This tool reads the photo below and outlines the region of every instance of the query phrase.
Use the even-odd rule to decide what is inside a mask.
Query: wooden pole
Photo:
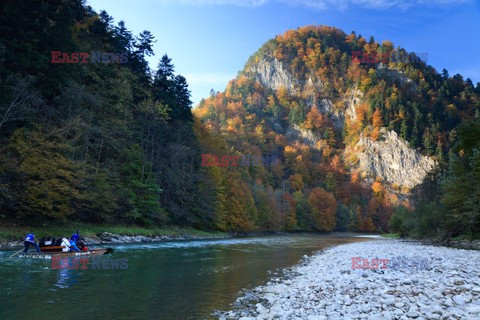
[[[25,249],[23,248],[21,249],[9,257],[9,259],[16,255]]]

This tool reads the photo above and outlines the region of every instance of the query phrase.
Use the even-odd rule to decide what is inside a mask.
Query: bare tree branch
[[[9,100],[5,105],[0,105],[0,131],[6,123],[15,121],[24,120],[36,110],[34,108],[42,104],[42,100],[37,92],[32,89],[33,78],[22,78],[17,76],[15,77],[9,77],[6,82],[8,83],[6,89]]]

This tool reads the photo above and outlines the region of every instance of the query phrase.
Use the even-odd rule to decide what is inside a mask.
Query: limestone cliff
[[[412,188],[421,183],[428,172],[435,168],[436,162],[432,159],[423,155],[409,147],[408,143],[402,139],[393,131],[387,131],[384,127],[379,138],[376,142],[370,138],[362,136],[353,148],[353,152],[358,160],[357,168],[364,173],[369,181],[379,178],[387,182],[401,186]]]
[[[274,90],[278,90],[282,86],[286,89],[289,94],[295,94],[298,90],[299,82],[295,79],[283,64],[283,63],[278,60],[274,58],[272,59],[263,59],[253,66],[251,69],[247,70],[247,75],[253,76],[255,79],[263,85]]]

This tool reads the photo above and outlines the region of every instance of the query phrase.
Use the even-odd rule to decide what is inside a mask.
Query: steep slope
[[[196,160],[201,154],[193,132],[190,94],[184,77],[175,74],[171,60],[165,55],[160,61],[158,70],[150,70],[146,57],[153,55],[154,36],[147,30],[134,37],[122,21],[115,25],[112,18],[104,11],[97,13],[83,1],[19,1],[6,0],[0,2],[0,49],[2,57],[0,72],[0,223],[40,224],[59,223],[63,221],[79,222],[151,225],[176,224],[212,227],[212,198]],[[122,63],[95,63],[91,53],[100,51],[106,54],[121,53],[128,59]],[[63,50],[62,58],[73,63],[52,63],[52,50]],[[90,53],[87,63],[74,63],[74,53]]]
[[[479,106],[480,84],[475,89],[470,80],[464,81],[459,74],[451,78],[445,70],[441,75],[411,54],[387,41],[378,44],[372,37],[369,41],[354,33],[347,35],[337,28],[309,26],[286,32],[269,41],[252,56],[238,77],[230,82],[223,93],[218,93],[203,101],[195,110],[196,115],[212,133],[220,135],[235,154],[280,154],[281,165],[264,170],[250,169],[243,173],[244,180],[249,184],[257,207],[264,207],[269,215],[274,211],[280,211],[280,217],[293,212],[296,221],[295,228],[374,230],[387,230],[392,208],[402,203],[409,206],[408,196],[411,189],[420,184],[428,173],[442,165],[455,139],[455,127],[464,120],[472,117]],[[352,62],[352,51],[410,57],[402,62],[357,63]],[[270,201],[277,205],[266,205],[264,197],[257,195],[272,189]],[[285,209],[285,198],[291,199],[289,208]],[[325,224],[332,216],[336,220],[334,224]]]
[[[378,177],[396,185],[412,188],[421,183],[426,174],[435,168],[435,160],[425,156],[410,148],[409,144],[392,130],[381,128],[379,133],[383,142],[379,142],[361,134],[358,142],[353,148],[353,155],[359,159],[358,169],[365,174],[371,181]],[[342,129],[345,125],[345,116],[350,116],[350,126],[357,123],[357,111],[355,105],[363,102],[362,93],[357,90],[352,90],[345,96],[336,97],[327,93],[321,80],[314,81],[312,76],[309,76],[307,81],[302,81],[294,77],[283,63],[276,59],[266,57],[247,69],[245,75],[257,81],[267,88],[275,91],[284,88],[289,95],[303,100],[307,109],[316,106],[320,112],[331,120],[335,129]],[[288,129],[287,137],[295,137],[295,132],[308,144],[316,141],[311,130],[302,130],[298,125],[294,124]],[[334,103],[342,100],[346,101],[345,108],[334,108]],[[402,83],[410,83],[411,79],[405,78]],[[318,99],[319,94],[324,97]]]

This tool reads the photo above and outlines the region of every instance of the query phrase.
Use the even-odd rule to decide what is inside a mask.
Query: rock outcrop
[[[290,126],[288,130],[287,131],[286,136],[290,141],[299,140],[299,141],[308,145],[311,147],[315,147],[315,146],[320,139],[318,136],[311,131],[303,129],[299,126],[294,124],[294,125]]]
[[[409,147],[408,143],[398,137],[394,131],[388,131],[384,128],[380,130],[381,136],[376,142],[370,138],[362,136],[354,147],[355,154],[358,159],[358,167],[361,171],[365,172],[370,181],[378,177],[390,183],[412,188],[421,183],[427,174],[436,167],[436,162],[432,159],[423,155]]]
[[[297,92],[298,82],[291,74],[285,66],[278,59],[272,58],[274,59],[262,59],[249,70],[248,69],[247,74],[252,76],[263,85],[270,88],[274,90],[278,90],[282,85],[286,89],[289,94],[293,94]]]
[[[356,89],[352,89],[347,95],[345,101],[346,108],[345,111],[345,116],[349,118],[350,121],[356,121],[357,117],[356,110],[356,106],[360,103],[363,98],[363,94],[360,90]]]

